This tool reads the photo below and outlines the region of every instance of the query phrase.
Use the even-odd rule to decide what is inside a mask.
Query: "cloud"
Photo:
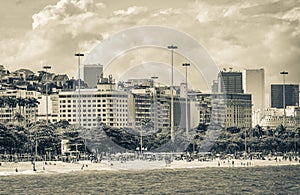
[[[153,25],[167,26],[187,33],[204,46],[219,65],[228,64],[236,69],[265,67],[266,71],[267,84],[281,82],[281,78],[278,72],[284,69],[290,72],[287,78],[290,82],[300,83],[299,71],[300,41],[300,30],[299,26],[300,14],[300,8],[299,1],[287,0],[277,1],[246,0],[248,1],[220,0],[213,1],[206,0],[186,2],[182,0],[162,1],[155,0],[150,2],[139,1],[134,5],[126,1],[117,4],[113,1],[99,0],[60,0],[56,4],[46,6],[32,16],[32,29],[24,33],[22,37],[9,37],[0,40],[0,54],[2,58],[1,64],[8,65],[8,69],[23,67],[39,70],[45,63],[53,66],[52,71],[76,76],[76,66],[77,62],[74,53],[79,51],[87,54],[96,45],[106,38],[115,33],[134,26]],[[144,50],[134,53],[134,58],[123,58],[119,62],[125,64],[142,64],[148,59],[162,62],[167,63],[170,56]],[[2,28],[0,32],[6,30]]]
[[[160,9],[151,15],[154,17],[162,16],[166,16],[173,15],[182,14],[182,10],[180,9],[169,8],[165,9]]]
[[[146,12],[147,10],[147,8],[146,7],[142,7],[132,6],[133,7],[128,7],[127,10],[118,10],[113,12],[113,14],[118,16],[122,16],[137,15],[143,12]]]
[[[74,0],[60,0],[56,5],[52,5],[46,6],[43,10],[38,13],[33,15],[32,17],[33,21],[32,25],[33,29],[34,29],[40,26],[46,25],[49,21],[54,20],[62,20],[65,18],[70,17],[74,15],[78,15],[83,14],[87,12],[94,11],[95,9],[93,0],[86,0],[82,1]],[[95,5],[99,7],[104,7],[104,4],[99,3]]]
[[[254,16],[252,15],[267,14],[272,14],[280,12],[288,11],[296,6],[299,6],[299,1],[297,0],[285,0],[285,1],[267,2],[269,3],[254,5],[256,6],[252,6],[242,9],[241,8],[241,13],[247,15]]]

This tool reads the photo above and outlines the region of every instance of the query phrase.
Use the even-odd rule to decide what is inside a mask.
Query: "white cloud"
[[[100,2],[103,0],[60,0],[57,4],[47,6],[32,16],[33,22],[31,31],[24,33],[24,37],[4,39],[0,40],[0,54],[2,58],[1,64],[7,65],[9,69],[22,66],[36,70],[42,67],[41,61],[53,66],[53,71],[76,75],[76,60],[74,56],[74,52],[82,51],[87,53],[97,43],[115,33],[130,27],[145,25],[160,25],[170,27],[188,33],[204,46],[212,56],[214,60],[221,64],[230,64],[238,69],[266,66],[267,83],[275,82],[280,79],[280,75],[276,75],[285,63],[287,71],[292,70],[288,77],[293,81],[300,82],[299,78],[300,34],[299,26],[300,6],[296,6],[294,1],[277,3],[273,1],[266,3],[259,0],[237,1],[212,1],[208,0],[194,1],[183,6],[175,6],[176,2],[184,0],[178,0],[171,4],[154,1],[148,4],[140,2],[133,6],[126,2],[116,5],[110,1]],[[150,53],[146,54],[136,53],[139,57],[132,59],[124,59],[123,63],[142,63],[143,58],[154,54]],[[267,9],[271,6],[272,10]]]
[[[147,8],[146,7],[142,7],[132,6],[133,7],[128,7],[128,9],[126,10],[118,10],[113,12],[113,14],[118,16],[122,16],[137,15],[143,12],[146,12],[147,10]]]
[[[182,9],[166,8],[168,9],[160,9],[151,15],[154,17],[161,16],[167,16],[171,15],[182,14]]]
[[[50,5],[46,6],[43,10],[38,13],[33,15],[32,17],[33,21],[32,25],[33,29],[34,29],[40,26],[46,25],[49,21],[54,20],[61,20],[67,17],[74,15],[82,14],[86,12],[93,11],[94,11],[94,4],[93,0],[82,0],[84,1],[76,0],[61,0],[55,5]],[[101,3],[96,5],[98,5],[98,7],[105,7],[103,3]]]
[[[291,21],[299,21],[300,23],[300,7],[296,7],[294,8],[291,10],[290,10],[283,15],[282,18],[283,19],[285,19]]]

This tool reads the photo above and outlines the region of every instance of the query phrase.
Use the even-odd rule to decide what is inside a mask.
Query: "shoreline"
[[[278,166],[300,165],[298,161],[292,160],[294,161],[274,160],[260,160],[256,159],[250,160],[230,159],[222,160],[218,159],[214,159],[211,161],[196,161],[196,160],[189,162],[181,160],[179,161],[174,161],[168,164],[164,161],[153,161],[137,160],[122,162],[124,161],[102,161],[99,163],[93,163],[89,161],[80,161],[76,163],[68,163],[60,161],[45,161],[47,162],[40,161],[35,164],[36,171],[33,171],[33,166],[31,162],[1,162],[0,171],[0,176],[21,175],[59,174],[92,171],[107,171],[111,172],[128,171],[140,171],[151,170],[164,169],[168,170],[185,169],[213,168],[232,168],[255,167]]]

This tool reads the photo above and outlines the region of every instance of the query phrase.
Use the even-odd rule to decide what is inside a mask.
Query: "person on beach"
[[[33,171],[37,171],[35,165],[35,161],[33,164]]]

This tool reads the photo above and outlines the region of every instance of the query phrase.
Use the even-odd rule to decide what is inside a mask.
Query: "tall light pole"
[[[154,86],[154,83],[153,85],[154,91],[153,95],[154,99],[154,105],[155,107],[154,116],[155,114],[154,118],[155,116],[154,125],[155,131],[159,130],[158,129],[158,117],[157,113],[158,107],[156,96],[157,98],[156,90]],[[153,83],[155,79],[159,79],[158,78],[157,76],[152,76],[151,78],[153,81]]]
[[[48,126],[48,84],[46,81],[46,123]],[[45,69],[46,74],[45,74],[48,81],[47,74],[47,70],[52,68],[50,67],[52,66],[43,66],[44,70]]]
[[[186,125],[186,133],[187,137],[189,134],[189,130],[188,117],[188,88],[187,75],[188,77],[187,72],[187,67],[191,65],[188,63],[183,63],[182,66],[184,66],[186,70],[186,79],[185,77],[186,83],[185,81],[186,89],[186,99],[185,97],[186,103],[185,101],[186,107],[185,105],[186,109],[186,113],[185,111],[186,119],[185,121]]]
[[[168,46],[168,49],[171,50],[171,67],[172,65],[171,72],[171,111],[170,115],[171,121],[171,139],[173,143],[175,138],[174,123],[174,107],[173,90],[173,74],[174,60],[173,58],[174,54],[174,50],[177,49],[178,49],[178,47],[174,45],[172,45]]]
[[[289,74],[287,73],[289,72],[283,71],[279,73],[283,75],[283,107],[284,111],[283,122],[283,126],[285,126],[285,125],[286,109],[285,111],[286,107],[285,98],[285,75]]]
[[[76,53],[75,56],[78,57],[78,121],[79,119],[78,124],[80,128],[81,124],[81,92],[80,94],[81,90],[80,92],[81,88],[81,81],[80,66],[80,57],[82,57],[85,55],[81,53]]]

